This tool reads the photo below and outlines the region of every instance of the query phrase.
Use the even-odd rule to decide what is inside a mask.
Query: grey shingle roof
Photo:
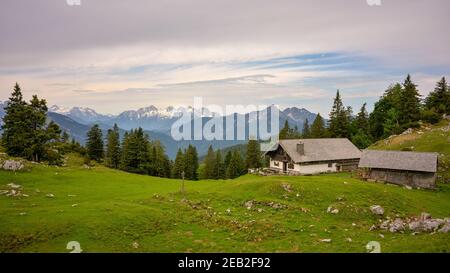
[[[428,172],[437,172],[437,162],[438,154],[436,153],[415,152],[393,151],[367,150],[363,150],[361,158],[359,165],[359,167],[366,168],[376,168],[383,169],[404,170],[415,171]]]
[[[361,151],[346,138],[324,138],[322,139],[304,139],[282,140],[279,141],[279,145],[284,149],[295,163],[336,160],[349,159],[359,159],[361,155]],[[297,152],[297,143],[304,143],[304,156]]]

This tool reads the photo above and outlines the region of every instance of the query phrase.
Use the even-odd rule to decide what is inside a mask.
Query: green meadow
[[[368,241],[379,241],[382,252],[450,252],[450,234],[437,233],[429,234],[393,233],[378,230],[369,231],[371,226],[378,223],[382,217],[371,214],[369,207],[375,204],[385,207],[385,217],[403,217],[419,215],[422,211],[431,213],[433,217],[448,218],[450,211],[450,185],[440,184],[437,191],[411,190],[396,186],[361,181],[346,173],[296,177],[247,175],[234,180],[215,181],[209,180],[185,182],[185,194],[180,193],[182,181],[131,174],[98,166],[88,169],[83,167],[83,159],[71,154],[66,167],[52,167],[42,164],[27,164],[26,170],[19,172],[0,171],[0,189],[7,189],[9,183],[19,184],[26,196],[15,197],[0,195],[0,252],[71,252],[65,248],[70,241],[78,241],[84,252],[365,252]],[[340,210],[338,214],[326,213],[330,205]],[[254,200],[252,208],[247,210],[245,203],[250,200]],[[322,243],[321,239],[332,239]]]

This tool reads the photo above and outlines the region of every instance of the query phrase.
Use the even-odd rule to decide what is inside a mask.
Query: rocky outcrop
[[[422,232],[426,233],[437,232],[447,233],[450,229],[450,218],[440,219],[436,218],[432,218],[430,214],[426,213],[422,213],[419,217],[414,217],[403,219],[402,218],[388,219],[384,221],[378,226],[372,226],[371,230],[379,229],[388,231],[394,233],[399,232],[410,231],[414,233],[418,233]]]
[[[23,163],[19,161],[11,160],[7,160],[2,164],[1,168],[5,170],[14,171],[18,171],[23,169],[24,167]]]
[[[272,201],[263,201],[249,200],[244,203],[244,208],[245,206],[248,210],[255,209],[253,208],[257,209],[256,207],[257,205],[270,207],[276,209],[283,209],[287,208],[287,206],[283,204],[274,202]],[[260,212],[259,210],[258,208],[258,212]]]

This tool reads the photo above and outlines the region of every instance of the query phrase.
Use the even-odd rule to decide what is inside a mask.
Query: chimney
[[[302,142],[298,143],[297,144],[297,151],[300,155],[304,155],[304,143],[300,143]]]

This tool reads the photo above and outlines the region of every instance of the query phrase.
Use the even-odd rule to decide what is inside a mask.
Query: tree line
[[[16,83],[12,93],[6,105],[2,128],[3,132],[1,142],[9,155],[26,158],[35,162],[46,161],[50,164],[63,165],[63,154],[70,152],[77,152],[84,156],[88,162],[92,160],[103,163],[109,167],[130,172],[161,177],[183,178],[191,180],[235,178],[246,173],[248,169],[258,168],[264,165],[258,141],[248,140],[245,159],[238,150],[229,150],[224,156],[220,150],[214,151],[210,145],[199,174],[199,161],[196,148],[192,145],[183,150],[179,148],[174,162],[169,159],[162,144],[158,141],[152,141],[140,127],[125,133],[121,141],[118,125],[108,130],[105,144],[101,128],[96,124],[89,130],[85,147],[74,140],[53,121],[47,121],[47,110],[46,101],[34,95],[29,102],[24,101],[20,86]],[[311,125],[306,119],[301,134],[297,128],[290,128],[287,120],[279,134],[280,139],[307,138],[349,138],[358,148],[365,148],[376,141],[401,132],[408,128],[420,126],[421,122],[438,123],[444,115],[450,115],[450,89],[444,76],[436,85],[436,88],[422,101],[416,85],[409,74],[402,84],[397,83],[390,86],[374,105],[374,109],[369,115],[364,102],[356,116],[351,107],[345,106],[339,91],[337,91],[327,124],[319,113]]]
[[[355,116],[353,110],[350,106],[345,107],[341,96],[338,90],[334,99],[327,124],[319,113],[310,127],[308,120],[305,121],[301,134],[296,128],[290,128],[287,120],[279,135],[280,139],[313,138],[348,138],[358,147],[362,149],[367,147],[376,141],[400,133],[409,128],[415,128],[420,126],[421,122],[436,123],[440,121],[444,115],[450,115],[450,88],[444,76],[436,85],[434,91],[430,92],[426,98],[422,100],[416,85],[412,80],[409,74],[403,83],[397,83],[390,86],[374,105],[374,110],[369,114],[366,108],[367,104],[365,102]]]
[[[151,141],[141,128],[125,133],[122,141],[120,141],[119,127],[115,124],[113,128],[107,131],[106,144],[104,144],[102,132],[98,125],[94,125],[87,134],[86,149],[86,155],[87,159],[105,163],[105,165],[111,168],[120,169],[129,172],[161,177],[184,179],[190,180],[207,179],[232,179],[240,176],[246,173],[249,168],[258,168],[262,166],[260,146],[257,140],[251,140],[247,143],[245,160],[238,150],[229,150],[223,158],[220,150],[214,151],[210,145],[203,166],[199,169],[199,160],[197,151],[195,146],[190,145],[184,150],[178,149],[175,160],[171,161],[166,154],[163,145],[158,141]]]
[[[113,128],[107,131],[106,144],[104,142],[102,131],[99,126],[95,123],[87,133],[86,148],[86,153],[87,163],[91,160],[102,162],[109,167],[133,173],[143,174],[160,177],[171,177],[172,164],[165,152],[163,145],[158,141],[151,141],[148,135],[144,133],[142,128],[135,129],[125,133],[121,142],[118,125],[114,124]]]
[[[246,174],[248,169],[255,169],[263,166],[262,155],[260,149],[260,145],[258,141],[252,139],[248,141],[246,146],[245,157],[242,156],[240,151],[237,149],[228,150],[223,158],[220,148],[217,152],[213,150],[212,146],[209,146],[207,154],[204,160],[204,164],[201,169],[201,179],[232,179],[240,176]]]

